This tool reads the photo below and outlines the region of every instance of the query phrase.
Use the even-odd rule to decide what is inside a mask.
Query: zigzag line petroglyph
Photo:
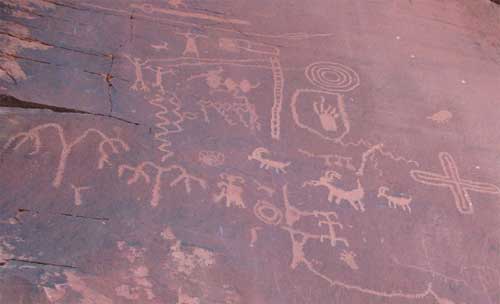
[[[132,176],[127,181],[128,185],[136,183],[142,178],[148,185],[151,181],[151,176],[145,171],[148,167],[155,171],[156,171],[151,192],[151,199],[150,203],[152,207],[157,207],[161,199],[161,186],[163,174],[175,171],[179,172],[179,174],[168,186],[173,187],[177,184],[182,181],[184,182],[185,189],[188,194],[192,192],[191,183],[193,181],[199,184],[201,188],[206,189],[207,185],[206,181],[202,179],[189,174],[186,169],[178,165],[171,165],[167,167],[162,167],[150,161],[144,161],[135,167],[128,165],[119,165],[118,172],[119,177],[123,176],[125,172],[131,172]]]
[[[180,112],[181,103],[177,96],[170,94],[167,97],[159,95],[148,101],[152,105],[162,110],[156,113],[155,112],[155,117],[160,121],[154,125],[161,131],[155,133],[154,138],[162,143],[158,146],[158,150],[164,153],[161,159],[162,163],[170,157],[174,155],[174,152],[170,150],[172,144],[168,137],[169,135],[179,133],[184,130],[181,123],[187,120],[193,120],[197,118],[196,114],[188,112]],[[175,116],[175,120],[171,119]]]
[[[383,156],[388,157],[396,162],[401,162],[399,161],[405,162],[410,165],[413,165],[419,168],[420,164],[416,161],[407,159],[401,156],[396,156],[392,153],[388,151],[383,151],[383,144],[378,144],[372,146],[362,154],[362,162],[359,168],[356,173],[359,176],[363,176],[365,168],[368,160],[374,161],[374,167],[377,168],[377,162],[375,158],[375,152],[379,152]]]
[[[495,185],[486,183],[475,182],[463,179],[460,177],[456,163],[452,156],[446,152],[440,152],[438,156],[444,173],[444,175],[418,170],[414,170],[410,171],[410,174],[413,179],[418,182],[429,185],[449,188],[453,196],[457,210],[463,214],[474,214],[473,204],[468,191],[472,191],[481,193],[500,194],[500,188]]]
[[[61,146],[61,150],[55,176],[52,182],[52,185],[57,188],[61,185],[64,175],[68,159],[74,147],[85,140],[90,134],[97,134],[101,139],[98,148],[99,156],[97,168],[102,169],[106,163],[110,165],[109,155],[105,148],[107,145],[113,154],[117,154],[120,153],[119,147],[124,151],[128,151],[129,147],[125,142],[118,138],[111,138],[109,137],[99,130],[91,128],[84,131],[84,133],[69,143],[65,137],[64,130],[59,124],[53,123],[47,123],[33,128],[26,132],[21,132],[11,137],[4,145],[4,149],[7,149],[12,146],[14,150],[18,149],[29,140],[33,142],[34,149],[29,155],[34,155],[38,154],[42,146],[41,137],[41,131],[49,129],[55,129],[60,141]]]

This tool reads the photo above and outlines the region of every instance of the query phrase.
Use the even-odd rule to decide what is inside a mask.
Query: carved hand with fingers
[[[328,131],[332,131],[336,132],[338,129],[337,123],[336,121],[339,116],[339,113],[337,113],[337,108],[332,105],[325,105],[325,98],[322,96],[319,102],[314,102],[313,107],[315,113],[320,117],[320,122],[324,130]]]

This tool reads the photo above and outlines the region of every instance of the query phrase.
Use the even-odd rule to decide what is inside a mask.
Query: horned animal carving
[[[328,201],[332,203],[335,198],[335,204],[340,204],[342,200],[346,201],[357,211],[365,212],[365,207],[361,200],[364,198],[365,193],[363,188],[358,177],[357,182],[357,188],[347,191],[340,188],[334,185],[335,180],[341,178],[340,174],[334,171],[326,171],[324,175],[317,180],[306,181],[302,186],[316,186],[314,187],[322,186],[327,188],[329,192],[328,197]]]
[[[382,197],[386,198],[388,203],[389,208],[395,208],[399,207],[404,211],[408,210],[409,213],[411,213],[411,208],[410,206],[412,199],[411,197],[398,197],[392,196],[387,194],[389,190],[389,188],[383,186],[378,189],[378,193],[377,197],[381,198]]]

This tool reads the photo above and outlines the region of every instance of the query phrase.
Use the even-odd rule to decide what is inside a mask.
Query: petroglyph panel
[[[161,304],[239,303],[500,304],[500,264],[498,140],[500,110],[493,106],[499,96],[497,67],[498,15],[494,7],[479,1],[405,1],[335,2],[335,9],[326,1],[297,1],[285,7],[276,1],[203,1],[183,0],[111,1],[91,0],[77,1],[3,0],[0,27],[0,263],[0,296],[2,303],[128,303]]]

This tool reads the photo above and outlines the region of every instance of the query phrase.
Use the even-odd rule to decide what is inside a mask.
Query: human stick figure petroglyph
[[[327,188],[329,192],[328,197],[328,201],[332,203],[335,198],[335,204],[340,204],[342,200],[346,201],[357,211],[365,212],[365,208],[362,200],[365,194],[364,190],[358,177],[357,182],[357,188],[347,191],[340,188],[334,185],[335,180],[342,178],[340,174],[334,171],[326,171],[324,175],[317,180],[312,180],[304,182],[303,186],[312,186],[316,187],[321,186]]]
[[[41,136],[41,132],[45,130],[54,129],[59,138],[59,141],[61,145],[61,150],[55,176],[52,182],[52,185],[57,188],[60,186],[63,180],[68,159],[74,147],[83,142],[90,134],[96,134],[101,140],[98,146],[99,157],[97,167],[99,169],[103,169],[105,164],[111,165],[106,147],[110,147],[111,153],[116,154],[120,153],[120,149],[127,152],[129,149],[128,145],[122,140],[118,138],[109,137],[99,130],[92,128],[85,130],[82,135],[79,136],[69,142],[65,135],[65,131],[61,125],[54,123],[47,123],[33,128],[26,132],[21,132],[9,138],[4,147],[5,150],[12,146],[14,151],[18,149],[29,140],[33,143],[33,150],[29,155],[35,155],[39,153],[42,145]]]
[[[399,197],[393,196],[388,194],[390,188],[383,186],[379,187],[377,196],[378,198],[382,198],[382,197],[386,199],[390,208],[395,208],[400,207],[403,211],[407,211],[411,214],[411,208],[410,206],[412,199],[411,197]]]
[[[157,207],[161,199],[161,186],[163,175],[173,171],[179,173],[177,177],[172,181],[170,182],[169,186],[173,187],[183,180],[185,189],[188,194],[192,192],[191,183],[194,182],[200,185],[201,188],[205,189],[207,188],[207,184],[205,180],[190,174],[187,171],[184,167],[177,165],[171,165],[167,167],[162,167],[150,161],[145,161],[135,167],[128,165],[120,165],[118,171],[119,178],[121,177],[127,172],[131,172],[132,174],[127,181],[128,185],[136,183],[141,179],[143,179],[145,183],[149,184],[151,180],[150,174],[146,171],[148,167],[156,172],[153,182],[151,193],[151,199],[150,203],[152,207]]]
[[[72,190],[73,188],[74,194],[74,204],[78,206],[82,204],[82,191],[88,190],[92,188],[91,187],[85,186],[80,186],[78,187],[72,184],[71,185]]]
[[[270,155],[271,153],[268,149],[261,147],[259,147],[254,150],[251,155],[247,156],[249,160],[255,160],[259,162],[260,164],[260,168],[268,169],[272,168],[274,169],[276,173],[286,173],[285,169],[291,164],[291,162],[287,162],[287,163],[271,160],[267,158],[264,157],[264,155]]]
[[[135,91],[142,91],[147,92],[150,90],[149,88],[146,84],[144,80],[143,71],[143,66],[147,65],[149,61],[145,59],[141,64],[141,60],[140,58],[132,57],[128,55],[125,55],[125,59],[126,58],[133,64],[135,71],[135,80],[133,84],[130,88]]]
[[[219,177],[223,180],[217,183],[217,187],[219,188],[220,192],[214,196],[214,202],[218,203],[223,200],[225,200],[225,204],[228,208],[232,206],[240,208],[246,208],[246,205],[244,204],[242,196],[244,191],[242,186],[245,182],[244,178],[240,176],[223,173]]]
[[[410,171],[410,174],[413,179],[418,182],[429,185],[449,188],[453,196],[457,210],[463,214],[473,214],[474,210],[472,201],[468,192],[472,191],[481,193],[500,194],[500,189],[496,186],[492,184],[476,182],[463,179],[460,177],[456,163],[452,156],[446,152],[440,152],[438,156],[444,173],[444,175],[418,170],[414,170]]]
[[[197,45],[196,39],[200,38],[201,37],[207,38],[209,36],[194,33],[190,32],[187,32],[183,33],[175,33],[184,37],[185,37],[186,41],[185,48],[182,55],[186,57],[194,57],[198,58],[200,57],[199,52]]]

